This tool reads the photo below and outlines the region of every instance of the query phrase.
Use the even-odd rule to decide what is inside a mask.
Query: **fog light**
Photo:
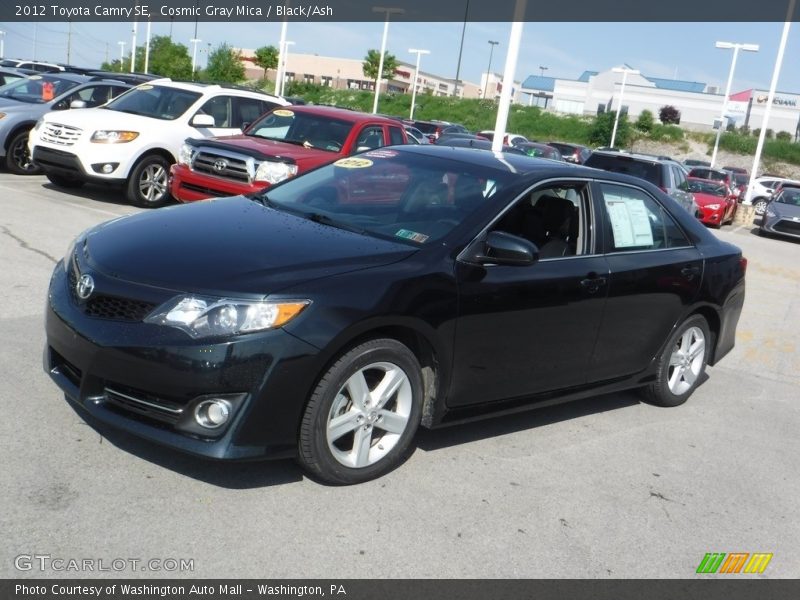
[[[219,399],[206,400],[198,404],[195,410],[195,419],[200,426],[210,429],[215,429],[225,424],[229,419],[231,412],[231,406],[227,401]]]
[[[110,174],[116,170],[120,163],[96,163],[91,165],[93,171],[97,173]]]

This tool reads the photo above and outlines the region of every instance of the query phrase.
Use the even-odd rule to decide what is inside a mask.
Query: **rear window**
[[[659,187],[663,186],[662,170],[660,164],[638,160],[632,157],[623,155],[609,155],[597,153],[593,153],[585,163],[586,166],[600,169],[612,172],[630,175],[647,181]]]

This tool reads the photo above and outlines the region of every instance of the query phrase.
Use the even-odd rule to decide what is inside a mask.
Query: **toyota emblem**
[[[214,170],[219,171],[223,171],[228,165],[227,161],[223,159],[219,159],[214,161],[213,166]]]
[[[95,283],[92,277],[87,274],[81,276],[76,285],[76,291],[77,295],[81,300],[85,300],[89,298],[93,292],[95,287]]]

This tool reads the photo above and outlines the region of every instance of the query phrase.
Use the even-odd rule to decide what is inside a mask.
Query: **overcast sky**
[[[715,49],[715,40],[759,44],[759,53],[743,52],[739,54],[732,92],[753,88],[768,89],[783,25],[779,23],[526,23],[516,75],[518,80],[541,72],[540,66],[547,67],[545,75],[573,79],[586,70],[602,71],[624,62],[650,76],[698,81],[725,88],[733,51]],[[463,23],[391,23],[387,50],[402,60],[413,61],[409,48],[429,49],[432,54],[422,57],[422,69],[441,76],[455,77]],[[289,23],[287,39],[294,42],[290,52],[361,59],[369,48],[380,49],[383,23],[310,23]],[[36,59],[66,61],[68,24],[62,23],[39,23],[35,32],[33,23],[0,23],[0,29],[5,31],[5,57],[33,57],[36,37]],[[130,50],[132,23],[88,23],[72,24],[72,64],[98,66],[108,54],[111,59],[120,57],[118,41],[125,41],[125,53]],[[510,23],[467,23],[460,78],[477,83],[488,66],[490,50],[489,40],[499,41],[492,60],[492,71],[503,73]],[[197,63],[204,66],[209,42],[214,47],[224,41],[233,46],[249,48],[279,44],[280,23],[201,23],[197,24],[197,37],[202,40]],[[795,23],[790,34],[778,87],[778,91],[800,93],[800,24]],[[172,39],[188,46],[196,27],[192,21],[172,25]],[[170,23],[152,23],[152,35],[169,35]],[[145,24],[139,24],[138,43],[144,43]]]

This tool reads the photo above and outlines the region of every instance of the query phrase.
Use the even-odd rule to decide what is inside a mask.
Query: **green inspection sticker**
[[[430,236],[408,230],[402,229],[397,231],[395,235],[398,237],[421,243],[425,242]]]

